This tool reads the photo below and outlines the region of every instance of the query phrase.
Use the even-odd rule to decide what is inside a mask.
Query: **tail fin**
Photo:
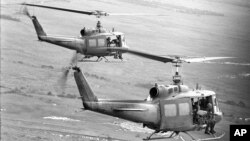
[[[39,40],[42,40],[42,36],[46,36],[46,34],[43,29],[42,27],[35,16],[32,16],[31,18],[35,28],[37,35]]]
[[[82,73],[80,69],[81,68],[76,67],[72,68],[75,70],[74,75],[75,80],[78,87],[79,92],[81,96],[83,103],[86,101],[86,102],[97,101],[98,101],[97,97],[95,96],[88,83],[85,77]]]

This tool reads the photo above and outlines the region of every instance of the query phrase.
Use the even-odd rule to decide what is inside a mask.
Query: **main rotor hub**
[[[175,72],[173,76],[173,84],[176,85],[180,85],[182,83],[182,79],[180,74],[179,73],[179,69],[181,66],[181,62],[178,61],[173,63],[173,67],[177,68],[176,69]]]
[[[101,23],[102,22],[98,21],[96,27],[97,29],[101,29],[102,27]]]
[[[107,12],[99,10],[96,10],[92,11],[90,15],[95,15],[97,17],[95,18],[99,18],[103,16],[109,16],[109,14]]]

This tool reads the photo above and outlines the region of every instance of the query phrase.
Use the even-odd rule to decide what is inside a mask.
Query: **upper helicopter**
[[[121,52],[115,50],[115,48],[119,48],[124,49],[129,48],[126,43],[125,37],[124,33],[112,30],[113,31],[109,31],[104,28],[99,20],[96,25],[95,29],[90,29],[85,27],[80,30],[80,36],[74,38],[70,37],[66,37],[60,36],[49,35],[45,32],[35,16],[31,16],[28,11],[26,7],[24,7],[24,13],[31,19],[33,23],[39,40],[64,47],[76,51],[76,52],[84,55],[83,62],[87,58],[93,57],[95,56],[99,58],[95,61],[101,61],[103,57],[107,62],[106,56],[112,56],[116,59],[123,59]],[[57,10],[76,13],[81,14],[97,16],[95,17],[98,18],[105,16],[116,15],[148,15],[163,16],[163,14],[159,14],[127,13],[109,13],[102,11],[98,10],[92,11],[84,11],[61,8],[34,4],[22,3],[22,5],[38,7]],[[114,48],[113,50],[108,49],[111,47]]]
[[[186,85],[183,84],[181,76],[178,70],[182,63],[204,62],[204,61],[230,58],[232,57],[193,57],[171,56],[159,56],[144,52],[127,49],[126,52],[143,57],[166,63],[172,63],[175,68],[176,66],[176,71],[174,75],[172,84],[167,85],[155,84],[149,91],[149,96],[143,100],[101,100],[96,97],[86,79],[80,68],[76,66],[72,68],[74,71],[74,77],[80,93],[83,104],[85,110],[89,110],[100,113],[105,114],[135,122],[142,123],[143,127],[147,127],[155,131],[145,139],[154,139],[150,137],[156,133],[173,131],[169,138],[177,135],[181,132],[183,132],[190,136],[194,140],[210,140],[222,138],[225,133],[219,133],[215,134],[214,125],[222,120],[222,112],[219,107],[215,91],[196,89],[191,89]],[[204,139],[198,139],[191,135],[188,131],[200,131],[205,128],[211,130],[204,133],[211,134]],[[212,116],[213,120],[209,121]],[[209,107],[210,111],[206,111]],[[125,50],[119,50],[124,52]]]

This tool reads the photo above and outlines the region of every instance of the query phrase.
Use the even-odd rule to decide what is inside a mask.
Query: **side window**
[[[179,114],[180,116],[189,115],[190,112],[189,103],[179,103]]]
[[[89,41],[89,46],[92,47],[96,47],[97,46],[96,41],[96,39],[91,39],[87,40]]]
[[[105,46],[105,40],[103,39],[98,39],[98,46]]]
[[[166,104],[165,106],[164,104],[164,109],[165,111],[164,112],[166,117],[172,117],[176,116],[177,112],[176,105],[174,104]]]

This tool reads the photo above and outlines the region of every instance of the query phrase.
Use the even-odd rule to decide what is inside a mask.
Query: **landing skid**
[[[109,60],[104,57],[98,57],[97,60],[89,60],[89,58],[83,58],[77,61],[80,62],[99,62],[103,60],[103,58],[105,58],[107,62]]]
[[[116,60],[112,60],[110,61],[105,61],[105,63],[125,63],[127,61],[125,60],[118,60],[114,61]]]
[[[217,140],[222,138],[225,134],[225,132],[219,133],[221,134],[215,134],[209,136],[211,137],[199,138],[195,137],[188,132],[182,132],[189,136],[190,138],[189,138],[189,139],[185,139],[183,135],[182,137],[179,133],[180,132],[172,132],[169,136],[165,137],[158,137],[150,138],[155,134],[160,132],[153,132],[153,133],[148,136],[149,137],[142,139],[145,140],[155,140],[164,139],[168,139],[177,137],[183,141],[190,141],[190,140],[191,137],[191,140],[192,141],[204,141]]]
[[[127,61],[125,60],[119,59],[119,61],[113,61],[115,60],[110,61],[105,57],[100,57],[96,60],[88,60],[88,58],[84,58],[80,60],[77,61],[80,62],[100,62],[104,59],[105,59],[105,63],[122,63]]]
[[[88,60],[82,59],[84,60],[78,60],[78,62],[98,62],[100,61],[94,60]]]
[[[204,141],[217,140],[222,138],[225,134],[225,132],[222,133],[218,135],[213,134],[212,137],[213,135],[213,137],[201,139],[196,139],[193,141]]]
[[[154,132],[148,136],[149,137],[142,139],[145,140],[155,140],[162,139],[171,138],[175,137],[179,135],[179,132],[173,132],[167,137],[160,137],[150,138],[155,134],[160,132],[156,131]]]

